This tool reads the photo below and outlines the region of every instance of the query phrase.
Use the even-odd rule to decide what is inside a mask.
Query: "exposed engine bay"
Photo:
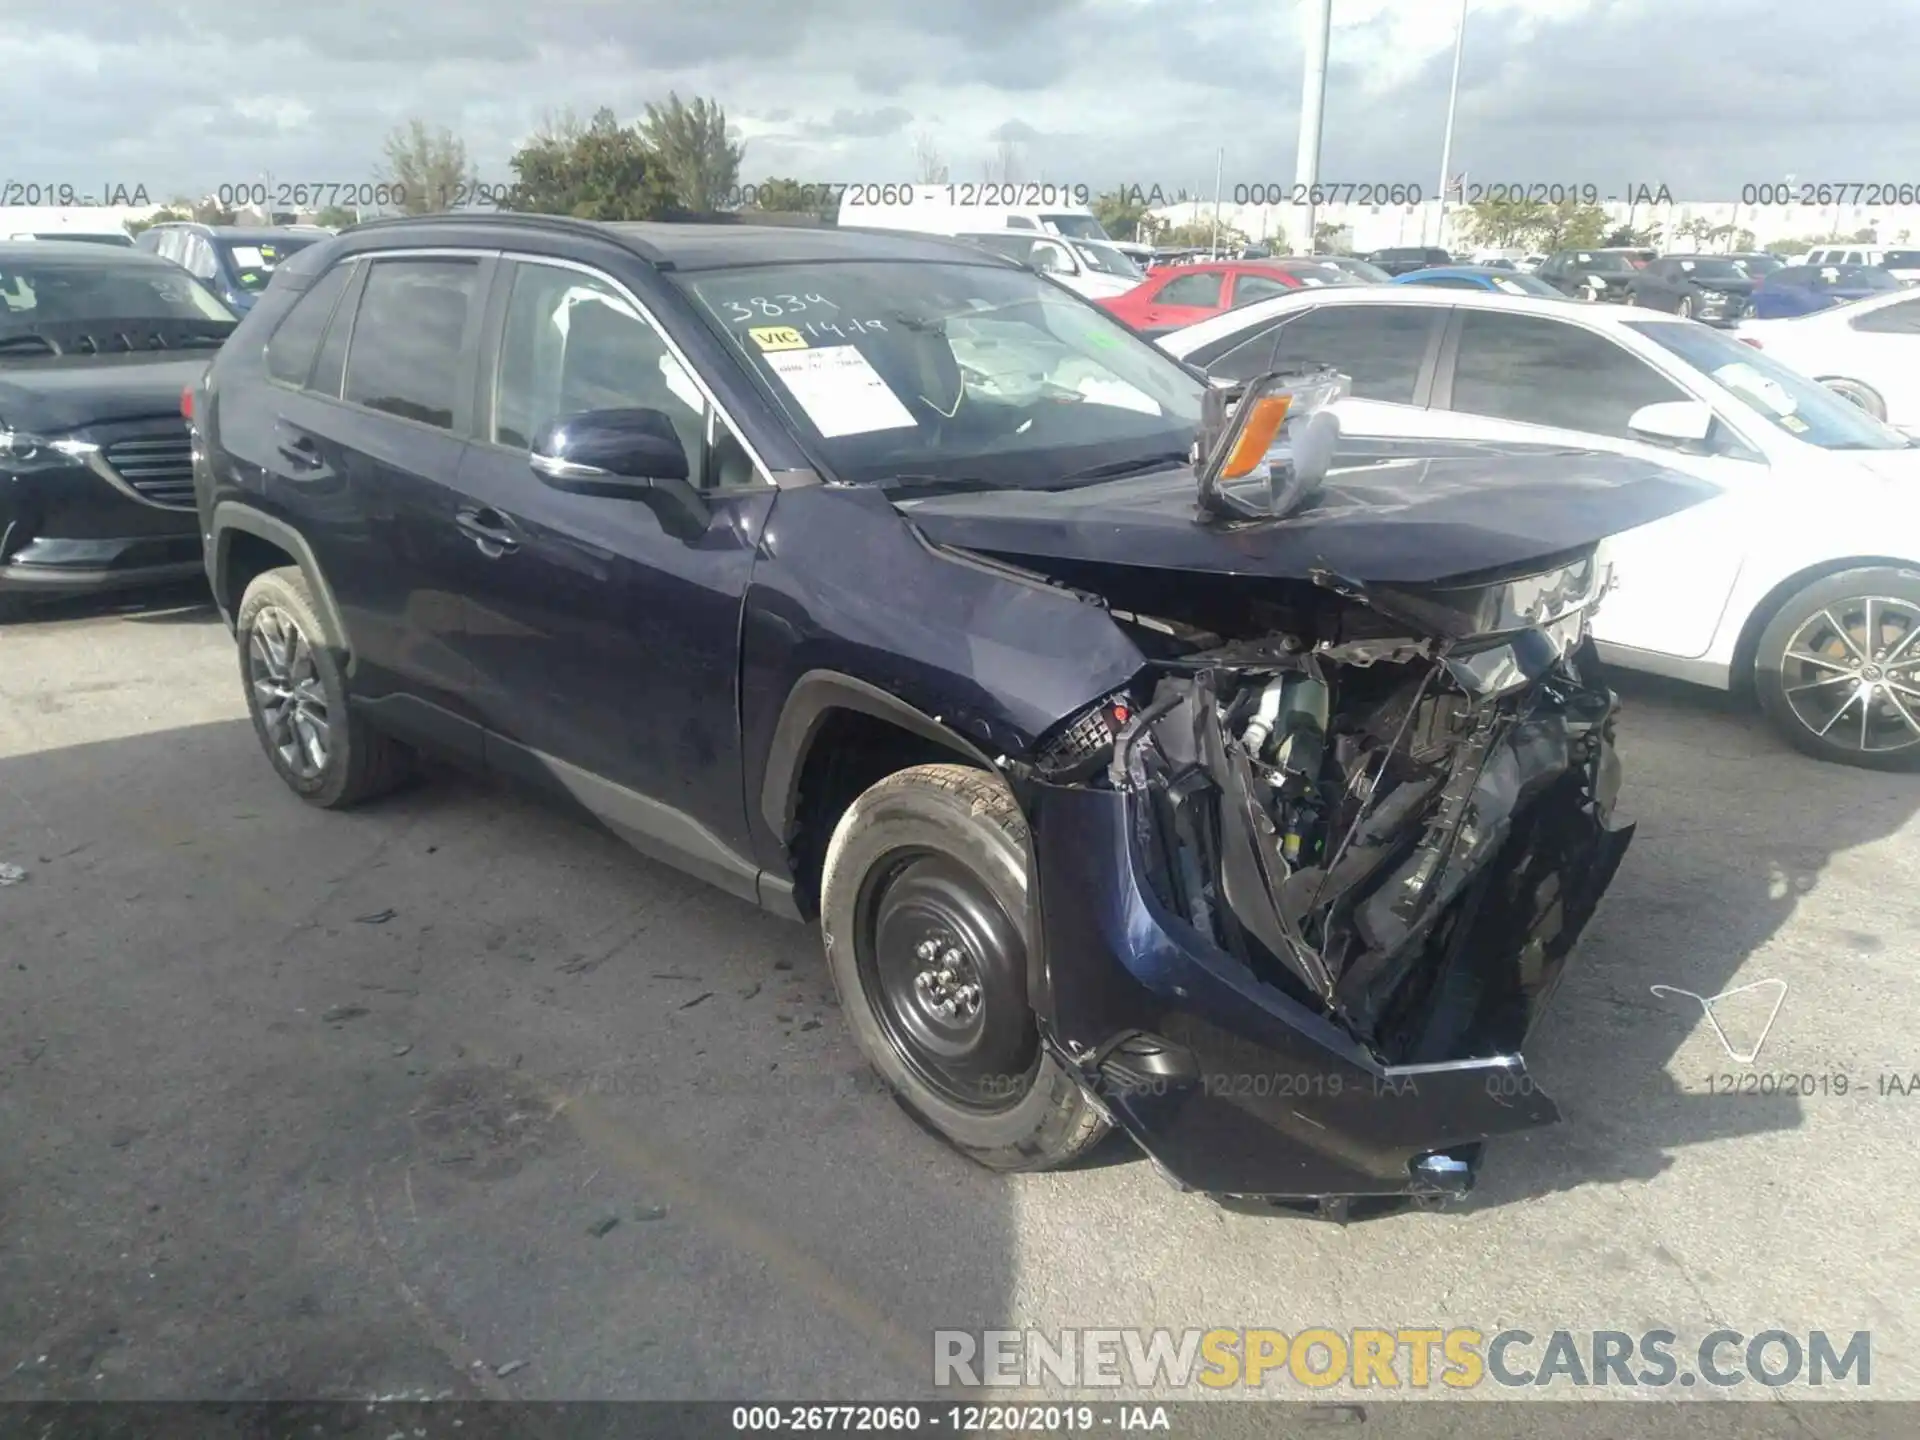
[[[1135,586],[1114,572],[1070,580],[1104,591],[1115,617],[1154,659],[1135,692],[1112,696],[1053,737],[1036,768],[1046,782],[1110,787],[1135,795],[1133,846],[1159,903],[1261,978],[1327,1014],[1384,1064],[1432,1063],[1516,1049],[1557,965],[1547,964],[1559,921],[1574,935],[1597,896],[1582,874],[1618,787],[1611,737],[1615,700],[1598,675],[1585,627],[1605,588],[1605,569],[1591,550],[1523,576],[1374,592],[1330,575],[1252,599],[1247,585],[1164,588],[1133,572],[1175,616],[1122,610]],[[1255,625],[1280,621],[1282,627],[1243,639]]]

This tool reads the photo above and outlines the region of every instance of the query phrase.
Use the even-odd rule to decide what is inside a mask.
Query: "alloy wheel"
[[[918,1077],[950,1102],[981,1112],[1002,1111],[1021,1101],[1041,1058],[1025,991],[1026,951],[1020,931],[981,879],[949,857],[928,850],[900,854],[875,870],[866,885],[854,942],[863,985],[891,1045]]]
[[[1782,690],[1795,718],[1815,736],[1868,755],[1907,750],[1920,743],[1920,604],[1892,597],[1868,596],[1840,600],[1819,610],[1802,623],[1786,645],[1781,667]]]
[[[289,771],[302,780],[313,780],[325,771],[331,756],[331,715],[311,644],[291,615],[271,604],[256,612],[247,642],[248,675],[253,697],[271,746]]]

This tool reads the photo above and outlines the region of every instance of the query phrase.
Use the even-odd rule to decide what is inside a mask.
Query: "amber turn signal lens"
[[[1288,413],[1293,396],[1289,393],[1264,395],[1254,402],[1254,409],[1241,430],[1221,473],[1223,479],[1240,479],[1252,473],[1271,449]]]

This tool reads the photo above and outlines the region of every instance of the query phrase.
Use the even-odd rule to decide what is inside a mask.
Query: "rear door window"
[[[479,260],[444,258],[373,260],[358,308],[345,369],[344,399],[367,408],[443,429],[454,429],[467,383],[468,333],[477,323]]]
[[[349,262],[336,265],[314,283],[281,320],[266,347],[266,368],[271,379],[295,386],[306,385],[329,320],[345,287],[352,266]]]
[[[1221,299],[1224,277],[1220,272],[1180,275],[1166,282],[1153,298],[1153,303],[1172,306],[1186,306],[1208,308],[1217,307],[1222,303]]]
[[[1630,439],[1627,420],[1648,404],[1691,399],[1682,389],[1625,348],[1581,326],[1538,317],[1473,310],[1460,312],[1462,323],[1449,407],[1452,411]]]

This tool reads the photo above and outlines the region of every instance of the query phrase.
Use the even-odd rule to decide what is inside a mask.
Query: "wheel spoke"
[[[1854,678],[1850,671],[1842,674],[1829,676],[1800,685],[1786,688],[1785,693],[1790,695],[1831,686],[1837,683],[1851,682]]]
[[[1879,660],[1882,665],[1890,665],[1904,653],[1920,633],[1920,621],[1909,615],[1907,628],[1902,638]]]
[[[1863,597],[1863,637],[1866,653],[1863,658],[1872,659],[1880,649],[1874,596]]]
[[[1853,666],[1829,657],[1806,651],[1790,650],[1785,655],[1786,660],[1819,666],[1850,676],[1853,672]]]
[[[1863,689],[1857,686],[1834,712],[1825,725],[1815,732],[1819,737],[1825,737],[1852,706],[1854,702],[1862,697]]]
[[[1853,639],[1849,631],[1837,621],[1830,610],[1824,608],[1820,614],[1829,624],[1838,638],[1843,642],[1856,659],[1864,662],[1867,658]]]
[[[1887,699],[1914,737],[1920,740],[1920,722],[1890,686],[1887,691]],[[1905,748],[1901,746],[1888,748]]]

